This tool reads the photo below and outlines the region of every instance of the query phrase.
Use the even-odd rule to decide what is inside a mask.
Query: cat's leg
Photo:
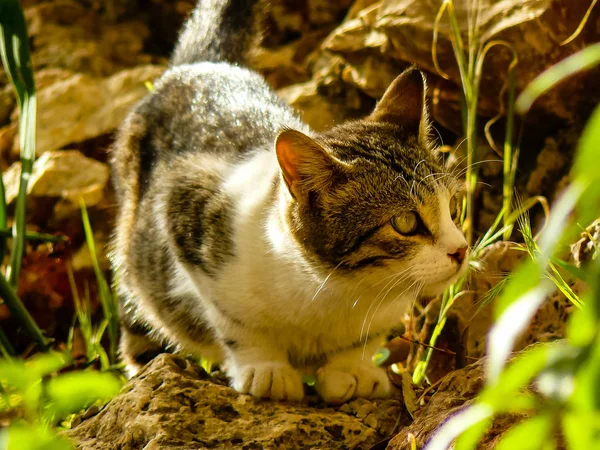
[[[126,365],[126,370],[129,377],[134,376],[143,366],[161,353],[166,352],[165,346],[161,343],[150,338],[150,329],[140,323],[134,323],[121,319],[120,355]]]
[[[223,334],[222,342],[227,354],[226,366],[227,374],[232,380],[232,387],[242,394],[250,394],[256,397],[278,400],[301,401],[304,395],[304,391],[301,374],[290,364],[287,349],[279,346],[277,340],[252,330],[235,327],[233,332],[232,328],[228,327],[227,333]]]
[[[388,397],[391,389],[389,380],[385,370],[374,365],[371,358],[380,345],[379,339],[373,339],[365,345],[360,345],[348,350],[337,353],[330,357],[325,365],[317,370],[315,387],[320,396],[328,403],[337,404],[343,403],[353,398],[360,397],[372,399]]]

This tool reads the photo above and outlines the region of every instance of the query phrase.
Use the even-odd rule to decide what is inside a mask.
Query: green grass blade
[[[6,201],[5,188],[3,180],[3,177],[0,176],[0,229],[5,230],[7,227],[7,208]],[[0,235],[0,261],[3,261],[6,253],[6,245],[7,235]],[[12,236],[12,233],[9,234]]]
[[[3,0],[0,7],[0,52],[6,73],[16,92],[20,110],[19,132],[22,166],[13,227],[13,240],[11,252],[10,266],[7,268],[6,275],[10,285],[16,288],[25,246],[25,216],[27,204],[27,187],[35,156],[36,106],[35,86],[29,51],[29,43],[25,19],[20,4],[19,0]],[[0,227],[4,229],[7,224],[3,224],[0,217]]]
[[[49,242],[53,243],[62,242],[66,241],[66,237],[61,235],[56,235],[43,233],[31,232],[27,231],[25,234],[25,240],[30,241],[45,242]],[[11,229],[4,228],[0,228],[0,237],[5,238],[12,238],[13,233]]]
[[[521,450],[538,450],[543,447],[543,444],[551,435],[553,423],[553,417],[549,414],[544,414],[529,418],[504,433],[502,438],[496,448],[498,450],[512,450],[517,448]]]
[[[19,321],[25,330],[35,341],[38,347],[41,351],[45,351],[49,349],[49,343],[23,304],[5,278],[0,276],[0,296],[4,301],[12,315],[15,319]]]
[[[574,54],[553,66],[534,79],[525,89],[518,98],[516,104],[516,111],[522,115],[529,110],[536,99],[545,92],[549,90],[567,78],[579,72],[593,68],[600,63],[600,43],[596,43]]]
[[[506,212],[506,218],[510,215],[513,198],[513,194],[514,182],[516,174],[516,162],[518,157],[517,153],[513,153],[514,125],[514,108],[516,88],[515,67],[511,64],[508,74],[508,92],[507,109],[506,128],[503,161],[503,206]],[[505,223],[506,230],[504,234],[504,240],[509,240],[513,229]]]
[[[2,329],[0,327],[0,351],[2,358],[6,358],[17,355],[16,354],[16,352],[12,345],[10,341]]]
[[[116,363],[119,325],[118,316],[118,304],[100,267],[97,256],[93,233],[86,206],[82,199],[80,200],[81,214],[85,237],[92,261],[103,311],[104,317],[107,322],[107,326],[109,342],[109,360],[111,365]]]
[[[425,448],[425,450],[448,450],[455,439],[465,431],[475,425],[492,417],[495,411],[487,405],[481,404],[476,404],[461,411],[452,417],[438,429]]]

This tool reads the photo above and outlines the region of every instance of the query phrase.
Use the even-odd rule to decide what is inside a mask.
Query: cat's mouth
[[[444,290],[454,283],[467,272],[468,263],[466,260],[458,266],[455,272],[445,277],[435,281],[429,284],[423,288],[423,292],[425,295],[429,295],[433,296],[441,294]]]

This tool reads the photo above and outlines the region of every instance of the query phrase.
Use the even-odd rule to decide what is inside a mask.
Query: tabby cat
[[[112,160],[119,210],[112,260],[119,290],[122,314],[122,354],[132,371],[165,347],[222,361],[235,390],[264,398],[297,401],[304,397],[302,374],[314,374],[316,391],[326,402],[341,403],[355,397],[375,398],[388,396],[391,387],[385,372],[371,363],[371,356],[417,296],[435,296],[466,271],[467,244],[457,224],[459,184],[436,158],[429,136],[424,77],[416,68],[405,71],[393,82],[373,112],[364,119],[341,124],[325,132],[315,133],[271,90],[260,75],[245,66],[254,31],[253,18],[258,7],[256,0],[201,0],[183,30],[167,71],[124,121],[114,146]]]

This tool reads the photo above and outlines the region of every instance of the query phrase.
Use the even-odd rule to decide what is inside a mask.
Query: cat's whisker
[[[369,306],[363,320],[359,341],[363,341],[363,335],[365,338],[365,343],[368,336],[368,329],[366,334],[364,334],[364,329],[371,310],[374,304],[379,303],[374,313],[375,315],[380,305],[383,302],[391,290],[401,283],[405,281],[410,275],[410,273],[407,273],[410,267],[399,273],[397,278],[395,278],[383,288],[377,296],[373,300]],[[390,289],[384,294],[378,302],[379,297],[383,292],[391,283],[394,283]],[[369,324],[369,330],[371,321],[372,322],[372,318]]]
[[[392,283],[397,279],[401,277],[401,274],[394,274],[394,276],[392,279],[377,295],[369,305],[362,323],[359,339],[359,342],[363,340],[364,326],[365,328],[366,321],[370,311],[376,301],[375,299],[377,299],[382,291],[391,283]]]
[[[370,289],[392,278],[402,274],[409,270],[411,268],[406,268],[406,269],[402,271],[399,273],[394,273],[390,275],[383,278],[376,283],[373,284],[363,291],[355,301],[353,307],[355,307],[362,296],[362,295]],[[363,279],[364,281],[364,276]]]
[[[394,274],[394,277],[388,282],[371,302],[365,314],[365,319],[364,317],[363,323],[361,327],[361,331],[359,339],[359,341],[362,341],[365,326],[367,318],[373,306],[377,301],[379,297],[385,290],[388,286],[394,283],[399,279],[402,278],[402,272],[398,274]]]
[[[386,294],[379,302],[377,307],[373,313],[369,322],[365,338],[365,342],[363,346],[363,354],[362,356],[364,360],[366,349],[367,341],[366,337],[368,337],[372,323],[376,316],[379,308],[391,290],[391,288]],[[418,280],[419,279],[415,280],[396,297],[388,306],[389,307],[393,303],[404,296],[407,291],[411,289]],[[392,288],[394,288],[403,281],[401,280],[395,284]],[[386,310],[387,312],[387,307]],[[366,316],[365,319],[366,321]]]
[[[394,182],[400,179],[404,182],[408,189],[410,186],[408,182],[405,178],[403,174],[399,174],[394,180]]]
[[[462,177],[467,170],[474,167],[474,166],[479,165],[485,163],[495,162],[496,163],[503,163],[503,161],[501,160],[496,159],[492,160],[489,160],[477,161],[473,163],[472,164],[462,168],[459,172],[455,173],[453,173],[454,176],[458,178]]]
[[[443,139],[441,134],[439,130],[433,125],[431,125],[431,128],[435,131],[439,138],[440,145],[443,146]]]
[[[425,182],[428,178],[438,176],[439,174],[439,177],[434,179],[425,186],[429,187],[435,182],[440,179],[449,175],[448,173],[439,172],[435,172],[426,176],[419,181],[419,185],[420,185]]]
[[[311,300],[312,303],[319,294],[324,287],[327,282],[335,271],[335,270],[339,268],[343,262],[343,261],[338,264],[338,265],[334,267],[324,280],[315,293]]]
[[[369,334],[372,323],[381,305],[390,291],[403,281],[401,280],[396,283],[390,289],[386,294],[378,303],[376,308],[371,317],[365,336],[363,347],[363,351],[362,358],[364,359]],[[368,311],[363,322],[363,329],[365,324],[368,317]],[[361,333],[362,335],[362,330]]]

